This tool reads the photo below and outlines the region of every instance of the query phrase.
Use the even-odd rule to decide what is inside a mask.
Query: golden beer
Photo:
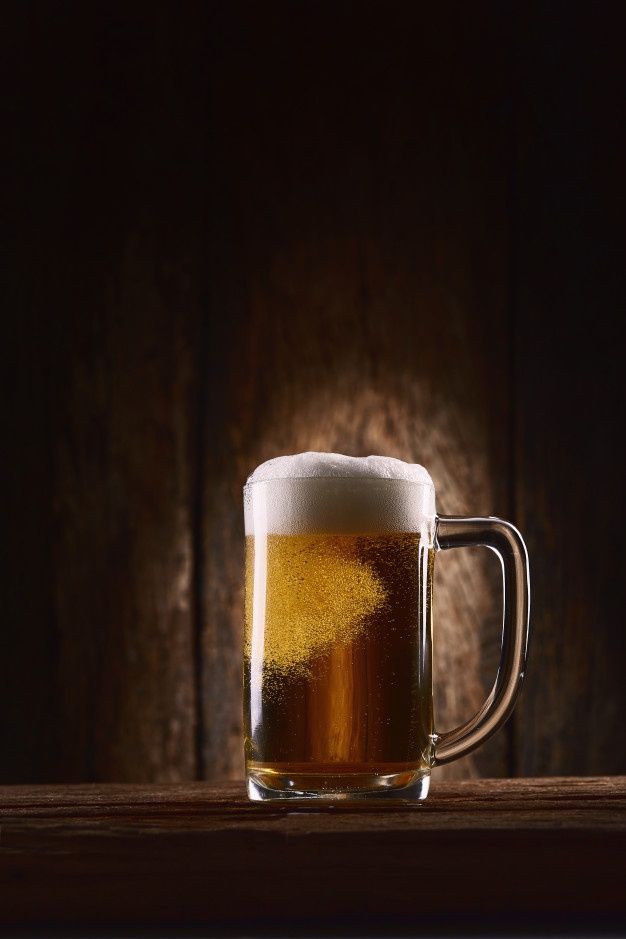
[[[392,785],[406,786],[429,766],[432,726],[432,695],[429,684],[419,679],[418,666],[423,643],[430,643],[430,611],[422,610],[421,576],[432,577],[433,550],[428,548],[424,565],[419,535],[403,533],[267,535],[265,579],[266,613],[262,662],[256,662],[260,720],[246,728],[247,771],[270,789],[321,790],[361,790]],[[246,603],[244,689],[246,714],[251,715],[252,641],[252,600]],[[246,546],[246,596],[253,597],[255,538],[248,536]]]

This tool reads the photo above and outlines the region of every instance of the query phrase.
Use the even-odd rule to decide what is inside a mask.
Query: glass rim
[[[248,481],[242,487],[244,491],[259,484],[285,482],[294,482],[304,480],[342,480],[354,482],[355,481],[398,484],[398,483],[425,488],[435,492],[435,487],[434,483],[420,480],[415,480],[386,477],[364,476],[341,476],[329,474],[318,474],[314,475],[288,476]]]

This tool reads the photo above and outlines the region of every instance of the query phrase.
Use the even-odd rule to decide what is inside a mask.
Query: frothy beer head
[[[353,457],[332,453],[307,452],[273,459],[259,465],[248,478],[244,491],[245,528],[248,535],[275,534],[386,532],[408,532],[421,533],[428,543],[431,539],[435,510],[435,491],[431,477],[423,466],[383,456]]]

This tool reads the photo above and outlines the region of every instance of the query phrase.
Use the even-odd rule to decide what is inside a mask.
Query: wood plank
[[[626,634],[622,625],[626,600],[622,532],[626,524],[626,505],[623,493],[626,465],[619,427],[626,404],[621,335],[626,286],[623,259],[625,205],[622,168],[626,159],[626,138],[613,117],[622,109],[624,81],[623,49],[610,7],[593,13],[584,5],[569,10],[567,31],[556,9],[535,5],[520,31],[526,52],[517,65],[520,92],[518,180],[516,376],[519,422],[517,439],[518,517],[527,537],[533,575],[533,611],[529,672],[516,724],[516,767],[521,774],[624,772],[626,765],[624,739]]]
[[[315,825],[333,825],[337,816],[357,814],[357,825],[371,825],[370,815],[378,816],[374,824],[403,825],[395,816],[399,813],[420,824],[423,815],[432,816],[431,824],[446,826],[451,819],[441,813],[465,813],[458,823],[490,827],[494,818],[508,813],[510,825],[520,811],[526,811],[534,827],[554,824],[556,811],[560,823],[588,827],[597,824],[593,817],[602,817],[605,824],[620,826],[626,822],[621,813],[626,811],[626,784],[624,777],[542,777],[538,778],[480,779],[435,782],[427,799],[420,804],[363,802],[338,802],[328,806],[306,802],[261,803],[248,801],[243,781],[149,784],[97,784],[54,786],[31,785],[0,786],[0,816],[3,822],[21,817],[68,818],[132,816],[142,825],[144,817],[155,815],[170,816],[175,824],[198,814],[203,820],[211,814],[213,823],[238,825],[252,817],[257,824],[265,820],[309,813],[316,817]]]
[[[41,576],[48,608],[38,623],[30,603],[13,611],[9,669],[14,677],[6,689],[11,726],[3,730],[1,778],[19,781],[168,780],[192,778],[196,772],[194,626],[192,587],[196,417],[195,353],[202,292],[202,209],[195,187],[206,150],[203,123],[207,91],[188,64],[203,61],[197,47],[200,23],[189,17],[183,30],[175,15],[116,13],[93,6],[51,13],[39,5],[25,15],[18,75],[26,83],[21,104],[28,119],[21,144],[29,156],[19,180],[44,198],[20,222],[15,279],[38,282],[19,367],[29,373],[30,346],[43,373],[32,409],[15,400],[20,421],[39,408],[45,427],[33,427],[34,447],[45,451],[44,496],[32,489],[29,475],[16,495],[21,506],[32,498],[48,505],[40,520],[26,509],[24,540],[35,544],[35,562],[20,573],[24,592],[37,593]],[[18,439],[9,457],[19,465],[23,446]],[[40,747],[46,757],[29,763],[28,756]],[[45,559],[38,555],[41,540],[47,545]],[[33,60],[39,64],[34,77],[28,77]],[[44,695],[36,688],[44,671]]]
[[[564,913],[594,916],[597,929],[610,917],[626,912],[621,862],[626,844],[626,777],[581,779],[489,780],[439,783],[424,804],[409,806],[339,804],[325,808],[248,803],[241,783],[145,786],[0,787],[0,921],[4,925],[139,925],[270,926],[277,923],[313,927],[333,922],[336,927],[367,916],[391,926],[424,923],[424,917],[506,915],[510,927],[513,917]]]
[[[507,271],[507,138],[501,117],[505,51],[498,18],[456,10],[453,19],[443,14],[387,10],[382,30],[378,13],[337,5],[307,6],[304,13],[231,4],[216,16],[213,74],[216,148],[212,287],[213,327],[204,372],[208,377],[207,452],[204,499],[204,766],[209,777],[241,774],[242,483],[257,463],[276,455],[310,449],[387,454],[426,464],[436,479],[440,511],[509,515]],[[438,561],[435,636],[438,725],[448,730],[476,711],[496,674],[499,646],[499,569],[492,559],[465,550]],[[502,734],[476,755],[443,771],[447,776],[507,772],[506,735]]]

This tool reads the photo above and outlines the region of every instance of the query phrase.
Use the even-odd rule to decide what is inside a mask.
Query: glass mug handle
[[[467,546],[488,546],[499,557],[503,572],[503,618],[501,658],[495,683],[486,701],[474,717],[462,725],[448,732],[434,734],[433,766],[444,764],[464,756],[479,746],[500,728],[512,712],[520,690],[526,667],[529,627],[529,606],[530,600],[528,558],[526,547],[519,531],[510,523],[498,518],[438,516],[436,520],[435,547],[442,550]]]

